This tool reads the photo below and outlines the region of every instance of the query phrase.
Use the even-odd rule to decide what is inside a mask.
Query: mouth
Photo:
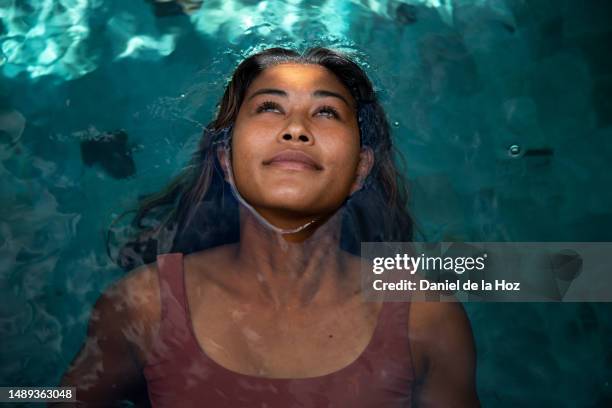
[[[264,165],[274,166],[290,170],[308,170],[319,171],[324,168],[309,155],[299,150],[287,149],[277,154],[270,159],[263,162]]]

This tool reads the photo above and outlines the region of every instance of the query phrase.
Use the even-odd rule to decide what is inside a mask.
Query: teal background
[[[326,45],[354,53],[375,82],[393,127],[395,141],[407,160],[407,175],[411,183],[411,208],[424,238],[433,241],[612,241],[612,108],[611,7],[607,1],[528,0],[314,1],[207,1],[192,15],[156,16],[151,1],[56,0],[0,1],[0,340],[0,385],[54,385],[83,342],[90,308],[102,289],[125,273],[107,259],[102,234],[116,215],[133,204],[138,195],[160,188],[185,165],[200,136],[199,128],[210,120],[228,75],[243,57],[269,46]],[[466,304],[478,348],[478,391],[484,407],[612,407],[612,320],[610,303],[530,304]],[[115,178],[104,167],[84,165],[79,144],[120,128],[125,131],[136,172],[127,178]]]

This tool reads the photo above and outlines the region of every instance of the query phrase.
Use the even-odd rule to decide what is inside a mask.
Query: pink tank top
[[[408,336],[408,323],[409,303],[393,302],[383,303],[374,333],[367,347],[357,359],[344,368],[323,376],[301,379],[271,379],[242,374],[229,370],[209,358],[196,340],[188,308],[183,273],[183,257],[180,252],[157,256],[161,299],[161,324],[159,334],[154,343],[152,356],[144,367],[150,401],[153,408],[197,407],[216,408],[290,408],[297,407],[308,408],[349,407],[353,408],[396,407],[410,408],[415,377]]]

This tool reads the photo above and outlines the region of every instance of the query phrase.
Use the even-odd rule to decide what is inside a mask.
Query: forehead
[[[262,87],[273,87],[296,92],[303,91],[310,92],[316,89],[325,89],[340,93],[346,97],[352,99],[350,92],[331,71],[321,65],[307,64],[283,63],[266,68],[255,80],[251,85],[247,93],[250,93]]]

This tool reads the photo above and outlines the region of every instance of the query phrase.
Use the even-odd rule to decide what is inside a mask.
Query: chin
[[[318,201],[316,197],[321,196],[309,188],[305,188],[301,183],[296,183],[292,184],[284,183],[282,185],[270,183],[264,186],[265,191],[261,191],[261,199],[270,204],[277,203],[281,203],[289,205],[302,205],[305,203],[315,203]]]
[[[316,203],[313,203],[305,198],[297,196],[285,196],[281,197],[272,197],[268,200],[265,201],[265,207],[271,209],[276,209],[286,211],[304,213],[309,213],[318,212],[316,207]]]
[[[244,191],[243,198],[255,208],[261,208],[270,211],[280,211],[307,215],[311,215],[329,213],[336,210],[341,204],[324,192],[322,193],[311,188],[307,188],[297,185],[288,185],[284,182],[282,186],[270,183],[257,192],[253,191]]]
[[[301,216],[316,216],[324,214],[329,214],[336,211],[338,209],[339,205],[334,206],[321,202],[321,200],[313,200],[312,197],[306,198],[295,197],[290,199],[288,196],[274,200],[266,201],[263,207],[273,211],[280,211]]]

